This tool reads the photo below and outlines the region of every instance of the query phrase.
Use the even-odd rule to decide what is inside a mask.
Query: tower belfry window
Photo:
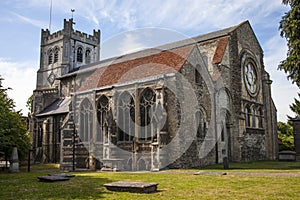
[[[87,64],[91,63],[91,59],[90,50],[86,50],[85,55],[85,60],[86,64]]]
[[[50,50],[48,56],[48,64],[52,64],[53,60],[53,54],[52,50]]]
[[[58,55],[59,51],[57,47],[54,51],[54,62],[53,63],[59,62],[58,61]]]
[[[83,51],[81,47],[80,46],[77,50],[77,62],[83,62]]]

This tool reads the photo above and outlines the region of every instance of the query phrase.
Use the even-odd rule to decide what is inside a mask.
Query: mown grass
[[[288,176],[281,177],[275,176],[270,177],[245,175],[242,176],[231,174],[224,176],[200,175],[193,175],[193,173],[201,169],[183,170],[169,170],[157,173],[125,172],[73,172],[77,176],[68,181],[49,183],[39,182],[37,176],[47,175],[49,170],[57,173],[58,169],[56,165],[36,165],[32,167],[31,173],[23,172],[15,174],[5,173],[0,173],[0,199],[299,199],[300,195],[300,177]],[[279,162],[255,162],[251,163],[231,163],[232,170],[222,170],[222,165],[211,166],[200,170],[209,171],[243,172],[250,170],[255,172],[270,173],[274,171],[294,174],[300,173],[300,169],[289,168],[292,166],[300,166],[300,162],[287,163]],[[106,190],[103,185],[115,181],[133,181],[158,182],[158,192],[150,194],[142,194],[123,192],[114,192]]]

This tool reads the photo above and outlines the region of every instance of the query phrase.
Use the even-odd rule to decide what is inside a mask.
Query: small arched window
[[[252,127],[255,128],[256,128],[256,111],[253,107],[252,112]]]
[[[196,120],[197,134],[197,138],[202,139],[204,139],[206,135],[207,128],[206,127],[206,121],[202,112],[198,111],[197,110],[195,117],[196,115]]]
[[[196,68],[195,71],[195,82],[197,85],[201,84],[201,79],[200,74]],[[198,65],[199,67],[201,66],[199,65]]]
[[[258,114],[258,128],[263,128],[263,113],[261,108],[259,108],[258,111],[257,116]]]
[[[246,105],[245,111],[245,115],[246,127],[250,127],[251,125],[250,118],[251,120],[251,110],[248,105],[247,107]]]
[[[54,63],[58,62],[59,50],[57,47],[54,51]]]
[[[83,51],[81,47],[78,47],[77,52],[77,62],[83,62]]]
[[[53,53],[52,49],[51,49],[48,54],[48,63],[49,65],[53,63]]]
[[[91,62],[91,54],[90,56],[91,53],[89,49],[87,51],[86,49],[85,56],[85,60],[86,64],[92,63]]]

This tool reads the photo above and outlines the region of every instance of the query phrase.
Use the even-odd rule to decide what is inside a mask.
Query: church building
[[[225,161],[239,162],[276,159],[278,150],[277,145],[277,127],[276,108],[271,96],[271,81],[263,62],[263,51],[248,20],[235,26],[156,47],[103,60],[100,57],[100,30],[93,30],[93,36],[73,29],[73,19],[64,20],[63,30],[53,33],[48,30],[41,30],[40,66],[38,71],[36,88],[33,92],[32,112],[30,119],[30,131],[33,143],[34,156],[35,162],[48,163],[59,163],[62,170],[72,170],[86,168],[92,170],[143,170],[156,171],[168,168],[195,168]]]

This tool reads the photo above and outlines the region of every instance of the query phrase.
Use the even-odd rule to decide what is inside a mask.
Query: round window
[[[251,96],[255,96],[257,94],[258,90],[258,76],[254,62],[251,60],[249,60],[245,62],[244,67],[244,78],[246,87],[248,91]]]

